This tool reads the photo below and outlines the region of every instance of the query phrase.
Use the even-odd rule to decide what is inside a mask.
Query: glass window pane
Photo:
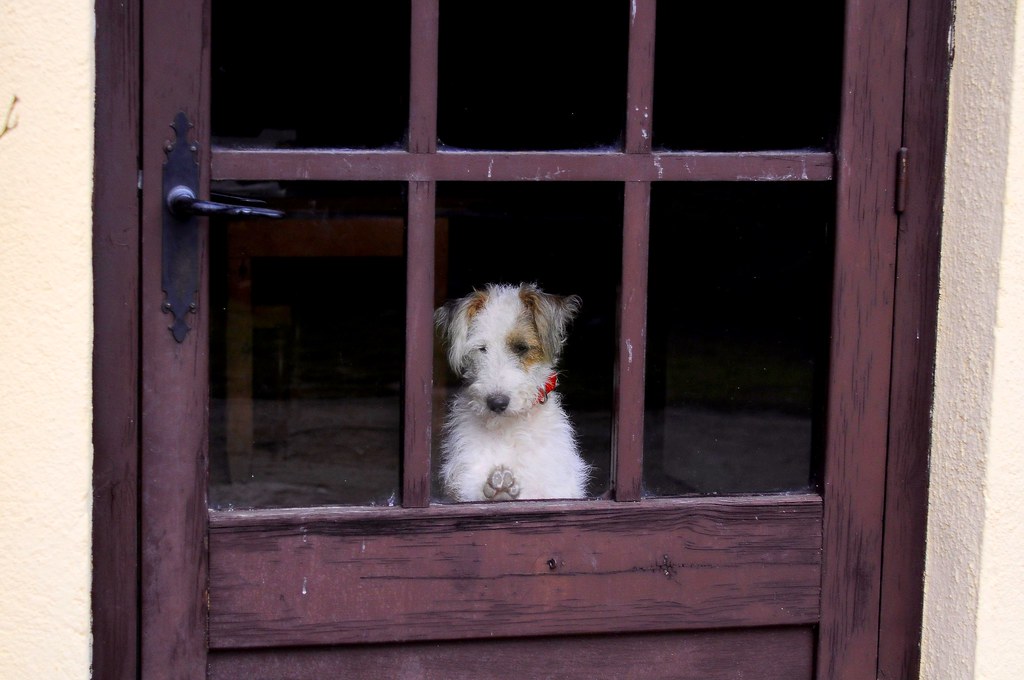
[[[563,353],[558,363],[558,393],[576,433],[583,458],[593,467],[586,495],[599,496],[608,489],[609,473],[616,305],[621,259],[622,184],[516,183],[446,183],[438,187],[438,217],[447,224],[447,265],[439,279],[439,300],[453,300],[493,283],[535,283],[547,294],[580,296],[580,311],[570,325]],[[441,341],[437,343],[435,381],[438,391],[434,409],[437,420],[433,431],[440,433],[447,402],[461,385],[447,364]],[[435,437],[434,466],[440,462],[440,437]],[[447,501],[439,483],[435,482],[435,497]]]
[[[333,147],[366,148],[398,146],[405,136],[409,111],[409,0],[380,0],[370,3],[334,2],[330,3],[298,2],[286,5],[266,1],[230,2],[213,2],[212,19],[212,141],[218,145],[266,148],[297,147]]]
[[[214,190],[267,199],[271,206],[288,211],[286,220],[211,221],[210,324],[211,403],[210,500],[211,507],[274,507],[334,504],[391,504],[399,501],[400,401],[404,346],[404,184],[312,184],[232,186],[219,182]]]
[[[447,147],[509,150],[587,148],[621,145],[625,106],[628,23],[628,4],[619,0],[590,0],[502,3],[443,0],[440,5],[438,134],[440,142]]]
[[[843,3],[814,0],[799,0],[782,3],[716,3],[658,2],[657,13],[653,126],[653,141],[655,148],[723,151],[831,147],[837,124],[840,87]]]
[[[739,184],[680,183],[655,185],[652,190],[645,423],[645,488],[650,495],[784,491],[807,489],[812,476],[812,460],[823,401],[819,382],[825,378],[832,263],[832,185],[803,183]]]

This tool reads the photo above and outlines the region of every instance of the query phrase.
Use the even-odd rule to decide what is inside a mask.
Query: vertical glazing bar
[[[650,192],[650,182],[625,182],[622,265],[622,282],[616,374],[613,480],[616,501],[635,501],[641,499],[642,491],[644,407],[644,376],[646,341],[646,313]],[[631,0],[627,81],[626,153],[650,153],[651,145],[656,1],[652,0]]]
[[[438,45],[439,0],[412,0],[411,13],[409,151],[413,153],[434,153],[436,148],[437,102]]]
[[[625,152],[630,153],[649,153],[651,149],[655,32],[656,0],[631,0],[630,7],[629,53],[628,58],[626,137]]]
[[[430,501],[430,472],[432,384],[434,275],[435,249],[434,218],[436,185],[432,182],[409,182],[408,219],[406,243],[407,277],[403,457],[403,488],[402,503],[404,507],[426,507]]]
[[[436,185],[432,182],[409,182],[406,250],[407,270],[405,378],[403,444],[403,507],[426,507],[430,501],[430,473],[432,382],[433,302],[435,250],[434,220]],[[410,96],[409,151],[413,153],[436,153],[439,0],[412,0],[410,36]]]
[[[618,357],[617,361],[615,403],[614,462],[613,466],[615,501],[635,501],[640,499],[642,492],[642,475],[644,408],[644,381],[646,338],[646,301],[647,297],[650,196],[650,182],[625,182],[624,223]]]

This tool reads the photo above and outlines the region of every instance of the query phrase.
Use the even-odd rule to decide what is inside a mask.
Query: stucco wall
[[[957,3],[954,65],[952,75],[941,279],[925,598],[922,677],[931,678],[1019,679],[1024,663],[1022,637],[1024,537],[1021,531],[1024,447],[1024,177],[1024,8],[1006,0],[962,0]]]
[[[92,290],[91,285],[91,217],[94,56],[93,3],[88,0],[5,0],[0,3],[0,131],[8,120],[9,129],[0,138],[0,677],[34,679],[88,678],[90,657],[91,395]]]

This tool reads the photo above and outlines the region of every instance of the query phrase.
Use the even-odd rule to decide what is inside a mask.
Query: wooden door
[[[144,677],[461,677],[496,676],[875,677],[897,215],[894,204],[901,119],[906,5],[874,2],[736,10],[643,1],[510,6],[417,0],[362,7],[150,0],[143,7],[142,460],[142,673]],[[588,500],[453,504],[438,495],[430,461],[450,384],[435,344],[431,312],[440,301],[498,277],[540,280],[554,292],[582,294],[585,308],[569,339],[562,390],[595,473]],[[164,163],[178,145],[195,146],[200,189],[260,199],[288,214],[281,222],[200,219],[196,305],[180,316],[189,329],[175,337],[164,304]],[[309,429],[324,428],[337,457],[312,456]],[[303,373],[302,356],[344,348]],[[169,127],[180,113],[192,126]]]

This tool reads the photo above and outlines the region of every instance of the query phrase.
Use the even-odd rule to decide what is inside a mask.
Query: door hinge
[[[908,184],[908,151],[907,147],[902,147],[898,150],[897,157],[897,167],[894,208],[897,214],[901,214],[905,209]]]

